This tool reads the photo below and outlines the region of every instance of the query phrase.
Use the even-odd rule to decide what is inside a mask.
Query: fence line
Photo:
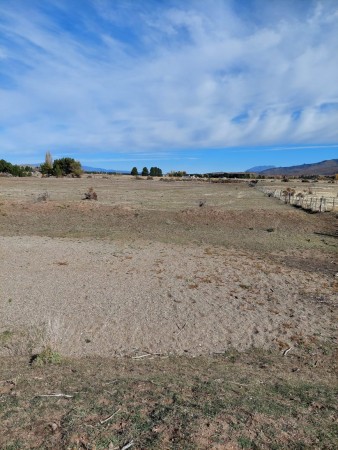
[[[288,188],[284,190],[280,189],[273,189],[266,187],[260,187],[259,190],[263,192],[266,196],[277,198],[285,203],[301,208],[308,211],[319,212],[327,212],[329,211],[333,212],[338,210],[338,197],[317,196],[312,194],[301,192],[296,192],[296,190]]]

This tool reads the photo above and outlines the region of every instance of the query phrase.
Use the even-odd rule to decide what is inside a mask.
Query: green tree
[[[18,165],[14,165],[2,159],[1,161],[0,159],[0,172],[3,173],[7,173],[12,175],[13,176],[22,177],[27,176],[31,176],[32,171],[31,167],[27,166],[26,167]]]
[[[149,174],[148,168],[146,167],[144,167],[142,171],[142,176],[148,176]]]
[[[156,167],[151,167],[150,170],[150,176],[162,176],[162,170],[160,168]]]
[[[52,170],[53,175],[59,178],[63,176],[62,168],[58,164],[54,164],[53,167],[53,172]]]
[[[170,177],[182,177],[186,175],[187,174],[186,171],[171,171],[169,174]]]
[[[3,173],[11,173],[11,168],[12,164],[8,162],[3,159],[1,159],[0,162],[0,172]]]
[[[137,176],[138,175],[138,171],[137,167],[133,167],[131,171],[131,175]]]
[[[83,172],[82,169],[80,161],[76,161],[72,158],[66,157],[67,158],[63,158],[55,160],[53,164],[53,175],[58,176],[64,176],[71,175],[75,177],[80,177]]]

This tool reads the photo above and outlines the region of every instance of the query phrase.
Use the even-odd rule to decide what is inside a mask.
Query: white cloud
[[[109,152],[140,151],[147,149],[159,151],[170,149],[221,147],[243,145],[271,145],[299,143],[330,143],[338,141],[338,110],[323,111],[320,107],[323,103],[338,103],[338,85],[336,81],[338,70],[338,14],[333,2],[302,2],[302,9],[294,7],[292,2],[274,2],[275,10],[265,5],[269,2],[258,2],[252,11],[240,11],[228,2],[217,1],[162,4],[149,2],[147,8],[121,1],[115,9],[109,1],[91,1],[76,17],[77,11],[62,3],[62,11],[57,8],[58,2],[50,2],[52,12],[40,7],[40,1],[10,3],[2,6],[3,12],[0,24],[2,70],[0,74],[0,137],[2,149],[17,153],[36,148],[77,148],[84,152],[96,149]],[[67,13],[76,20],[72,26],[67,25]],[[294,111],[299,111],[299,118],[293,119]]]

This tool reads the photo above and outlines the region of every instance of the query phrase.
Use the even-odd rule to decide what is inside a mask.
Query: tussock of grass
[[[61,364],[62,360],[62,357],[59,352],[55,351],[51,347],[47,346],[43,351],[34,357],[33,357],[32,361],[32,365],[34,365],[38,367],[41,367],[47,365],[52,365]]]
[[[0,344],[3,344],[11,340],[14,334],[13,332],[9,330],[6,330],[0,333]]]

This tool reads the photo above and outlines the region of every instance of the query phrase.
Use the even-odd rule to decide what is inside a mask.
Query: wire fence
[[[262,187],[258,189],[260,189],[265,195],[276,198],[282,201],[286,204],[289,204],[303,209],[308,211],[317,212],[333,212],[338,211],[338,197],[331,197],[324,195],[318,195],[307,193],[302,192],[298,192],[294,189],[288,188],[284,190],[280,189],[273,189],[266,187]]]

